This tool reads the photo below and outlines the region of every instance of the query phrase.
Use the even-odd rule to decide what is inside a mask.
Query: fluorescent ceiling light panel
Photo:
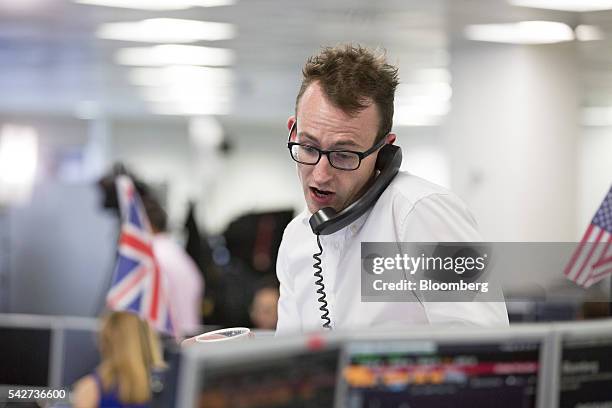
[[[397,118],[400,122],[407,117],[412,117],[416,116],[421,117],[442,117],[448,114],[451,106],[449,102],[441,102],[439,103],[433,103],[420,105],[414,104],[405,104],[397,106],[395,110]],[[394,116],[394,122],[395,120],[395,114]]]
[[[143,88],[140,93],[143,99],[150,102],[191,102],[195,104],[200,103],[229,103],[231,100],[231,89],[227,88],[223,89],[219,88],[192,88],[180,86],[171,86],[167,87]]]
[[[133,22],[127,22],[107,23],[100,25],[96,32],[97,38],[115,40],[128,41],[162,43],[187,43],[199,41],[211,41],[233,39],[236,35],[236,29],[233,24],[225,23],[181,19],[165,18],[155,18]]]
[[[228,66],[233,64],[235,60],[235,55],[233,51],[229,49],[198,46],[169,44],[148,47],[136,47],[119,49],[115,55],[115,62],[121,65],[138,66],[168,66],[173,65],[218,66]]]
[[[443,83],[450,83],[451,79],[450,71],[446,68],[424,68],[420,69],[413,73],[411,82],[422,83],[430,83],[434,82]]]
[[[409,110],[405,110],[399,109],[394,114],[393,121],[395,126],[405,126],[409,127],[426,126],[438,126],[442,124],[444,120],[444,116],[436,115],[425,115],[413,112]]]
[[[430,83],[403,83],[398,86],[396,99],[397,103],[401,105],[405,101],[409,101],[417,99],[425,99],[433,101],[444,102],[450,101],[452,94],[452,87],[447,82],[434,82]]]
[[[35,178],[38,154],[38,135],[35,129],[29,126],[9,125],[8,124],[3,126],[0,132],[0,186],[5,185],[10,185],[27,188],[33,184]]]
[[[394,124],[401,126],[436,126],[441,124],[450,110],[452,93],[452,87],[446,82],[433,82],[429,83],[406,83],[398,85],[396,100],[396,106],[394,114]]]
[[[154,104],[150,105],[150,110],[155,114],[189,116],[212,115],[224,115],[230,113],[230,107],[228,104],[210,103],[206,104],[202,103],[170,103],[166,104]]]
[[[123,8],[159,11],[188,9],[194,7],[206,7],[225,6],[235,4],[235,1],[231,0],[72,0],[76,3],[88,5]]]
[[[578,12],[598,11],[612,9],[612,0],[509,0],[509,3],[516,6],[535,8],[556,10]]]
[[[393,121],[395,125],[402,126],[436,126],[441,124],[450,110],[450,102],[441,102],[425,101],[421,104],[416,100],[411,104],[406,103],[396,106]]]
[[[574,40],[574,34],[572,29],[566,24],[558,22],[544,21],[525,21],[524,22],[497,24],[492,24],[470,25],[465,28],[465,35],[469,40],[490,42],[519,44],[549,44]]]
[[[203,67],[185,66],[170,66],[161,68],[136,68],[131,70],[128,75],[129,82],[134,85],[151,87],[162,86],[175,86],[179,85],[190,86],[194,88],[212,86],[231,85],[233,81],[232,71],[228,69]]]

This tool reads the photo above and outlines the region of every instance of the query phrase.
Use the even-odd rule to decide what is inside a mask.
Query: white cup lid
[[[248,336],[250,332],[250,328],[240,327],[233,327],[231,328],[225,328],[207,332],[197,336],[195,340],[199,343],[219,342],[220,341],[232,340]]]

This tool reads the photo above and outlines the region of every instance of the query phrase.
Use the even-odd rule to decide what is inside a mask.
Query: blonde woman
[[[163,366],[160,344],[156,334],[152,331],[147,323],[143,321],[135,314],[127,312],[112,312],[103,318],[99,335],[99,342],[101,357],[101,362],[95,372],[81,379],[74,385],[73,402],[75,408],[106,407],[117,407],[134,408],[147,407],[151,400],[150,375],[152,369],[159,368]]]

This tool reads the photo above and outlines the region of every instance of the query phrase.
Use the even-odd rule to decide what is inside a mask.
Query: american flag
[[[154,256],[152,244],[152,230],[140,198],[131,179],[123,175],[116,178],[117,193],[121,217],[121,230],[118,248],[118,257],[111,287],[107,295],[107,306],[112,310],[122,310],[135,312],[159,331],[176,335],[172,321],[167,289],[165,279]]]
[[[582,239],[565,269],[564,273],[566,277],[581,286],[587,288],[604,278],[607,275],[612,274],[612,186],[598,210],[593,218]]]

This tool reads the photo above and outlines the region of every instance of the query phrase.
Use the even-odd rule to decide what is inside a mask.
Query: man
[[[253,297],[250,309],[250,318],[254,328],[265,330],[273,330],[276,328],[277,320],[277,307],[279,295],[278,283],[273,275],[268,275],[260,281]]]
[[[178,333],[182,335],[187,335],[196,333],[201,323],[201,305],[205,284],[204,279],[200,273],[198,267],[186,251],[175,242],[167,232],[167,214],[161,206],[148,185],[126,169],[122,163],[116,163],[111,171],[100,179],[97,184],[103,195],[102,207],[119,212],[119,205],[117,195],[116,178],[121,175],[126,175],[131,178],[142,200],[144,208],[150,221],[153,234],[153,250],[160,268],[168,281],[169,298]]]
[[[197,333],[201,323],[200,314],[204,288],[204,281],[194,261],[171,237],[167,232],[167,214],[156,200],[147,196],[143,196],[142,200],[153,231],[153,250],[161,271],[167,278],[168,284],[169,298],[177,330],[182,335],[189,335]]]
[[[303,81],[296,100],[295,115],[288,118],[287,127],[290,132],[291,156],[295,160],[307,207],[285,230],[277,261],[277,273],[280,283],[277,334],[320,330],[326,321],[322,314],[327,311],[333,329],[404,326],[432,323],[491,325],[508,325],[507,310],[503,302],[452,303],[448,302],[361,302],[360,259],[361,242],[429,242],[480,241],[475,222],[462,202],[449,191],[405,172],[400,172],[369,211],[348,226],[332,234],[319,236],[322,247],[321,264],[326,305],[321,303],[313,267],[313,255],[319,252],[316,239],[309,225],[309,217],[321,208],[330,207],[340,211],[362,196],[375,176],[375,164],[378,152],[384,143],[393,144],[397,136],[391,132],[395,89],[398,83],[397,68],[387,64],[383,57],[361,47],[351,45],[325,49],[308,60],[303,70]],[[338,150],[364,153],[357,158],[351,153],[330,153]],[[345,158],[354,161],[346,166]]]

